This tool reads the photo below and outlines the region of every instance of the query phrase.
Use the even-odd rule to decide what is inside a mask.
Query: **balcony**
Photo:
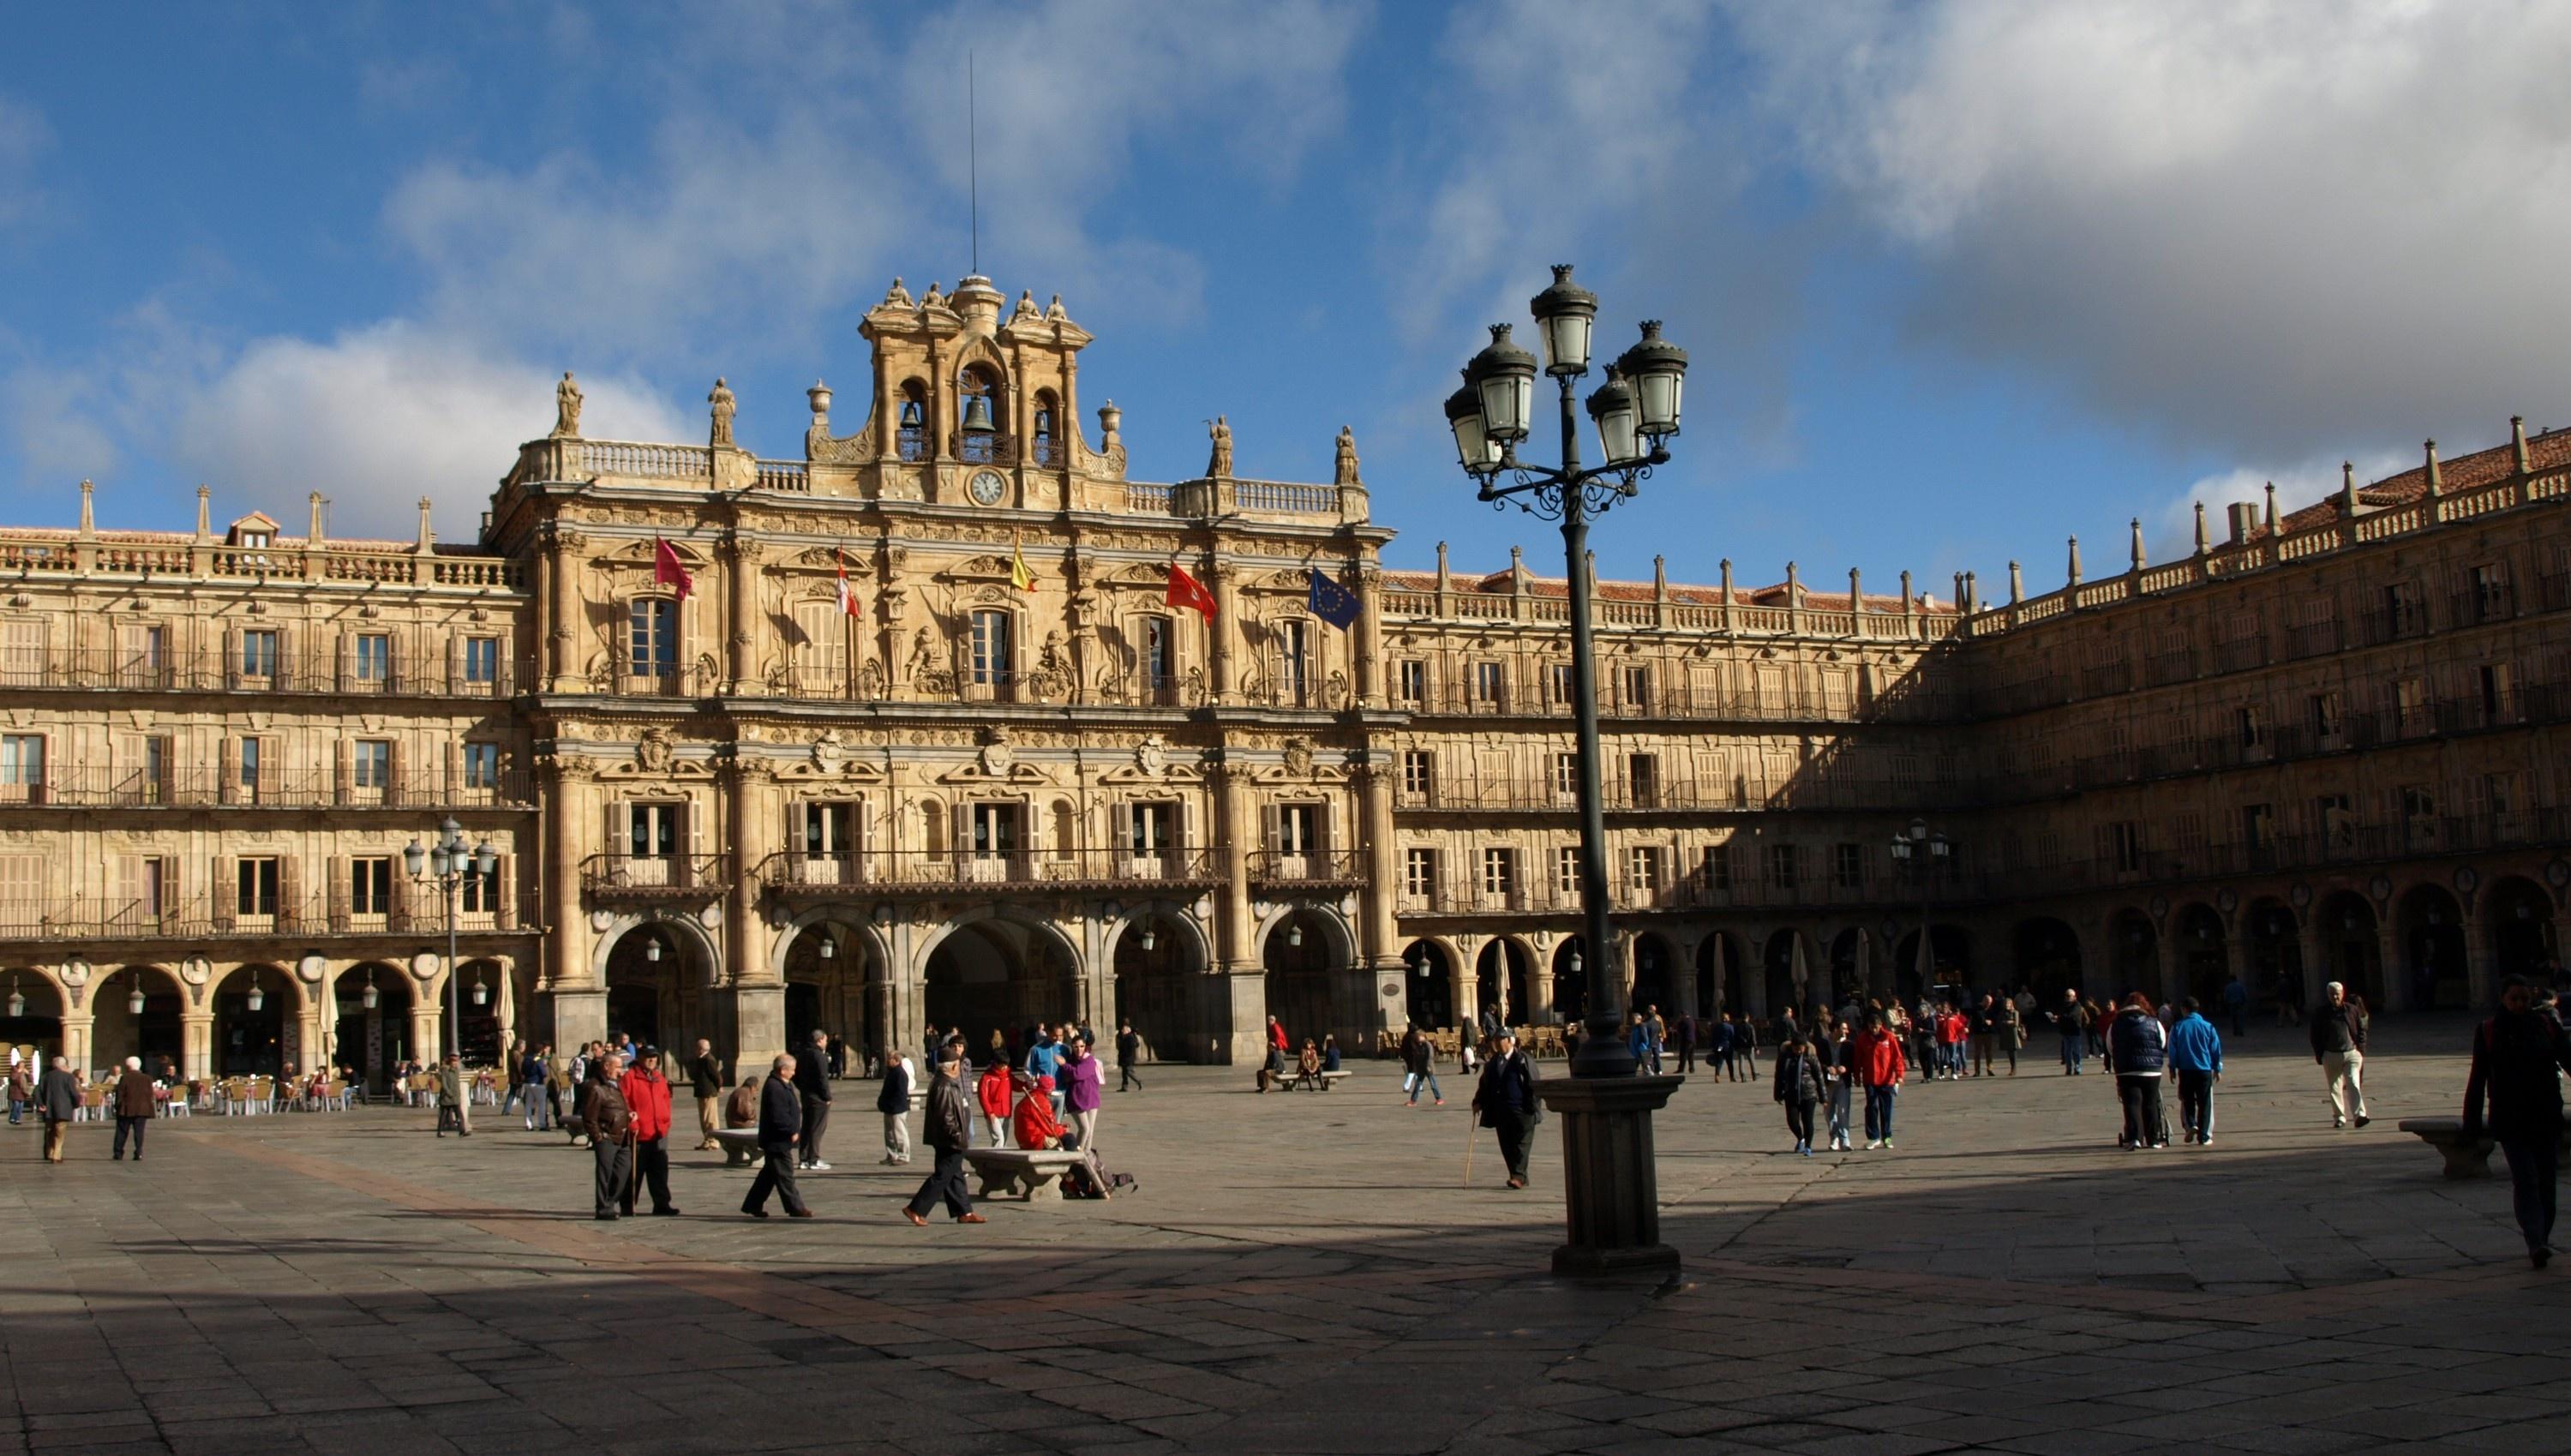
[[[1252,887],[1291,890],[1337,890],[1361,887],[1368,882],[1364,854],[1349,849],[1323,850],[1294,851],[1263,850],[1250,855],[1249,876]]]
[[[600,900],[706,899],[723,894],[731,888],[731,856],[728,852],[699,854],[639,855],[624,853],[595,853],[582,861],[581,886],[585,893]]]
[[[520,808],[534,804],[532,777],[524,770],[504,770],[487,782],[466,784],[435,773],[396,773],[386,785],[360,785],[350,776],[264,772],[245,783],[238,769],[195,768],[170,770],[156,776],[137,770],[73,767],[52,772],[40,783],[0,784],[0,806],[55,807],[88,809],[229,808],[360,808],[422,810]]]
[[[1006,886],[1026,892],[1074,892],[1095,889],[1146,889],[1157,886],[1193,891],[1217,885],[1221,877],[1217,850],[1165,848],[1149,854],[1125,849],[1079,849],[1063,851],[883,850],[831,853],[779,852],[766,857],[757,868],[760,881],[771,893],[783,897],[838,898],[853,892],[882,895],[952,891],[980,886]]]
[[[0,657],[0,689],[151,693],[264,693],[306,695],[504,699],[518,692],[513,663],[490,664],[479,675],[440,652],[396,652],[379,670],[361,673],[353,662],[341,663],[332,654],[283,652],[258,660],[222,652],[137,654],[88,648],[53,648],[38,650],[13,649]]]
[[[180,941],[398,937],[406,950],[416,948],[420,936],[443,933],[446,924],[443,900],[434,894],[414,896],[406,908],[351,914],[342,895],[302,895],[289,900],[254,900],[247,910],[237,896],[166,898],[158,901],[76,896],[0,901],[0,941]],[[510,892],[485,909],[458,909],[456,927],[459,935],[517,934],[542,922],[532,893]]]

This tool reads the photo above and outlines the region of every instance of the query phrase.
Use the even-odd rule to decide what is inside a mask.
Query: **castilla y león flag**
[[[1172,563],[1169,568],[1169,577],[1165,605],[1190,608],[1210,619],[1216,615],[1218,608],[1216,599],[1210,591],[1180,565]]]
[[[693,579],[673,547],[665,539],[655,538],[655,585],[672,587],[678,600],[683,601],[693,592]]]

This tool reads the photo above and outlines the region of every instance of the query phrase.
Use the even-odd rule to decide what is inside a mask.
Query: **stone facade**
[[[519,1035],[564,1046],[616,1029],[679,1046],[702,1034],[747,1065],[820,1027],[871,1049],[958,1024],[977,1038],[1037,1017],[1132,1018],[1162,1058],[1254,1060],[1269,1016],[1361,1049],[1408,1018],[1439,1026],[1498,999],[1518,1023],[1573,1013],[1595,964],[1577,940],[1564,581],[1537,571],[1384,573],[1351,438],[1338,435],[1329,485],[1235,478],[1225,424],[1204,478],[1130,481],[1114,405],[1081,430],[1076,323],[975,277],[914,299],[898,282],[862,322],[873,364],[867,413],[842,435],[816,382],[802,461],[759,460],[733,443],[734,394],[718,382],[705,446],[586,440],[568,376],[553,433],[522,447],[472,548],[362,541],[283,537],[265,516],[169,533],[0,531],[16,588],[0,609],[0,970],[29,1000],[0,1036],[65,1043],[89,1065],[137,1048],[211,1076],[330,1058],[369,1070],[443,1046],[445,897],[405,874],[399,849],[450,813],[502,866],[456,896],[462,1039],[479,1056]],[[1784,1002],[1949,981],[2211,993],[2238,971],[2263,995],[2310,996],[2326,970],[2387,1006],[2488,1000],[2493,974],[2541,962],[2570,871],[2550,753],[2571,676],[2568,436],[2546,435],[2374,484],[2283,521],[2245,515],[2181,563],[2146,566],[2006,605],[1804,585],[1598,584],[1616,964],[1644,1003],[1766,1015]],[[1896,874],[1885,844],[1916,817],[1952,836],[1953,864],[1925,881]],[[1313,613],[1315,571],[1359,602],[1345,628]],[[1170,605],[1173,566],[1205,585],[1215,613]]]

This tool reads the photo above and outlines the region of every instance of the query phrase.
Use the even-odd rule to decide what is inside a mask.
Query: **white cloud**
[[[281,521],[300,522],[305,495],[316,490],[331,500],[333,533],[408,538],[415,528],[417,498],[430,497],[443,539],[468,540],[496,482],[522,441],[544,435],[553,423],[555,374],[406,322],[392,320],[319,342],[286,336],[257,339],[180,403],[167,452],[173,462],[243,510],[264,509]],[[603,438],[682,439],[691,427],[645,386],[624,377],[584,377],[584,433]]]
[[[2571,9],[2530,0],[2350,5],[2100,0],[2069,7],[2024,0],[1956,0],[1944,5],[1831,10],[1739,5],[1734,20],[1765,74],[1764,99],[1807,164],[1922,269],[1911,325],[1926,341],[2054,382],[2107,418],[2138,422],[2192,445],[2290,461],[2437,433],[2478,439],[2558,385],[2571,358],[2571,291],[2559,287],[2558,239],[2571,229],[2571,116],[2559,104],[2560,57],[2571,53]]]
[[[8,230],[39,215],[46,201],[32,178],[37,160],[54,146],[54,133],[40,111],[0,93],[0,230]]]

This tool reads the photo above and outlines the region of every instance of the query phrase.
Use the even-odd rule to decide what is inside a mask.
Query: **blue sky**
[[[1553,560],[1549,528],[1471,504],[1437,407],[1488,321],[1516,319],[1559,259],[1602,294],[1602,346],[1656,316],[1695,357],[1679,458],[1594,534],[1606,572],[1710,580],[1728,555],[1744,581],[1841,582],[1851,565],[1882,591],[1907,567],[1940,598],[1967,567],[1995,594],[2012,556],[2047,590],[2076,532],[2092,575],[2122,566],[2129,518],[2142,517],[2156,557],[2185,548],[2189,501],[2249,498],[2269,478],[2297,505],[2333,486],[2341,457],[2377,472],[2504,438],[2508,415],[2571,425],[2571,297],[2555,260],[2571,210],[2571,123],[2555,95],[2571,46],[2571,9],[2533,4],[1950,3],[1816,7],[1707,3],[1066,4],[19,8],[0,75],[0,466],[13,523],[69,525],[86,475],[106,525],[186,528],[201,479],[225,518],[257,507],[298,523],[308,491],[329,495],[335,532],[406,534],[421,494],[457,539],[522,440],[550,424],[550,379],[572,367],[591,391],[590,433],[696,439],[713,376],[729,377],[753,449],[798,454],[804,386],[825,375],[854,414],[866,372],[855,320],[893,277],[951,284],[967,265],[964,52],[980,76],[982,266],[1006,292],[1057,293],[1098,339],[1083,360],[1084,402],[1122,405],[1137,477],[1177,479],[1203,467],[1205,417],[1230,415],[1242,474],[1324,479],[1337,426],[1353,425],[1396,566],[1426,566],[1444,538],[1464,568]]]

